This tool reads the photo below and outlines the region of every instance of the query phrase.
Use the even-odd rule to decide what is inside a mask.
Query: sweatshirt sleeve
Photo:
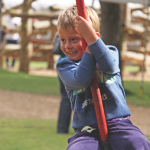
[[[120,72],[119,65],[119,54],[117,48],[113,46],[106,46],[100,38],[99,39],[87,47],[90,49],[94,56],[100,68],[100,70],[106,73],[110,74],[114,74]]]
[[[94,56],[86,52],[84,52],[84,54],[80,62],[76,62],[72,61],[67,58],[64,59],[57,63],[56,67],[58,72],[59,76],[65,85],[65,86],[71,90],[75,89],[79,89],[84,88],[89,86],[93,78],[93,77],[95,70],[96,62]]]

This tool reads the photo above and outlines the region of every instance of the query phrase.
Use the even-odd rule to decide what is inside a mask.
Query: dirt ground
[[[57,120],[58,115],[60,98],[59,97],[42,95],[34,94],[19,92],[15,92],[4,90],[0,90],[0,117],[3,118],[3,117],[10,118],[19,118],[38,119],[52,119]],[[150,109],[148,108],[129,106],[130,110],[132,114],[131,119],[135,125],[139,127],[145,135],[150,135]]]

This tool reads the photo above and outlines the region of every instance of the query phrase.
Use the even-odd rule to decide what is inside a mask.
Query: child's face
[[[61,28],[58,29],[59,35],[61,42],[61,49],[68,58],[73,61],[79,60],[81,59],[83,55],[82,46],[81,38],[79,34],[72,28],[71,27],[67,30],[65,30]]]

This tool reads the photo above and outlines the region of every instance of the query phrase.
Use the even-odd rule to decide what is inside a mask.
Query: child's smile
[[[61,28],[58,29],[60,30],[58,30],[61,42],[61,48],[64,53],[69,59],[74,61],[79,60],[81,59],[83,55],[82,46],[81,38],[79,34],[72,28],[71,27],[67,30],[65,30]]]

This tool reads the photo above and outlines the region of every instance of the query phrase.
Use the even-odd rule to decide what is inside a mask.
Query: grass
[[[124,68],[124,71],[135,72],[136,72],[140,71],[140,67],[135,65],[134,66],[128,65],[127,64]],[[148,71],[150,71],[150,67],[149,66]]]
[[[140,88],[141,84],[141,81],[124,81],[123,84],[124,88],[126,92],[126,96],[127,102],[133,105],[138,106],[150,107],[150,91],[149,93],[150,82],[144,82],[144,88],[143,90],[139,90],[142,88]],[[125,66],[125,71],[133,72],[137,72],[140,71],[140,67],[138,66]],[[148,68],[149,70],[150,72],[150,67]],[[143,93],[142,95],[141,97],[141,93]]]
[[[137,72],[141,69],[140,68],[139,66],[125,66],[124,70],[126,71],[133,72]]]
[[[143,94],[144,95],[140,96],[140,88],[141,82],[139,81],[124,81],[123,84],[124,88],[126,92],[126,96],[127,102],[133,105],[138,106],[150,107],[150,91],[149,93],[150,82],[144,82],[144,85]]]
[[[25,92],[40,94],[46,94],[59,96],[59,82],[57,77],[51,77],[35,76],[24,73],[18,72],[20,73],[16,73],[0,69],[0,89],[16,91],[20,91]],[[140,86],[141,82],[139,81],[124,81],[123,83],[124,89],[125,87],[127,102],[128,102],[133,105],[139,106],[150,107],[150,91],[149,93],[150,82],[145,82],[144,85],[143,96],[141,97],[139,96],[140,90]]]
[[[147,136],[147,137],[150,142],[150,136]]]
[[[72,136],[74,135],[74,133],[73,129],[70,129],[70,133],[68,134],[56,134],[56,121],[52,120],[40,120],[20,119],[16,119],[4,118],[0,118],[0,149],[3,150],[65,150],[68,144],[67,143],[67,139]],[[150,142],[150,136],[146,136],[149,140]]]
[[[30,61],[29,66],[31,68],[41,68],[46,69],[48,65],[48,63],[43,61],[43,62],[34,61]],[[15,66],[17,66],[17,68],[20,64],[20,63],[17,59],[15,62]],[[6,61],[4,61],[4,66],[6,66]],[[9,65],[11,66],[11,61],[9,61]]]
[[[20,119],[0,118],[0,150],[55,150],[66,149],[67,145],[67,139],[73,135],[74,133],[72,129],[70,129],[70,134],[56,134],[56,121],[54,120],[40,120]],[[47,77],[35,76],[29,75],[25,73],[15,73],[0,69],[0,89],[18,91],[34,93],[41,94],[59,95],[59,85],[58,78],[56,77]],[[143,95],[142,97],[139,96],[140,82],[136,81],[124,81],[123,84],[126,92],[127,102],[137,106],[141,106],[150,107],[150,91],[149,93],[150,82],[145,82],[144,85],[145,85]],[[147,137],[150,142],[150,136],[147,136]]]
[[[62,149],[62,150],[66,149],[67,145],[67,139],[72,136],[74,134],[72,129],[69,131],[72,133],[68,134],[56,134],[56,121],[52,120],[38,120],[20,119],[0,118],[0,150],[58,150]]]
[[[31,67],[36,68],[41,68],[46,69],[48,65],[48,63],[46,62],[40,62],[32,61],[29,63],[29,67],[33,68]]]
[[[0,69],[0,89],[16,91],[29,92],[29,93],[46,94],[55,95],[59,96],[59,82],[57,77],[49,77],[35,76],[24,73],[18,72],[20,73],[16,73]]]

